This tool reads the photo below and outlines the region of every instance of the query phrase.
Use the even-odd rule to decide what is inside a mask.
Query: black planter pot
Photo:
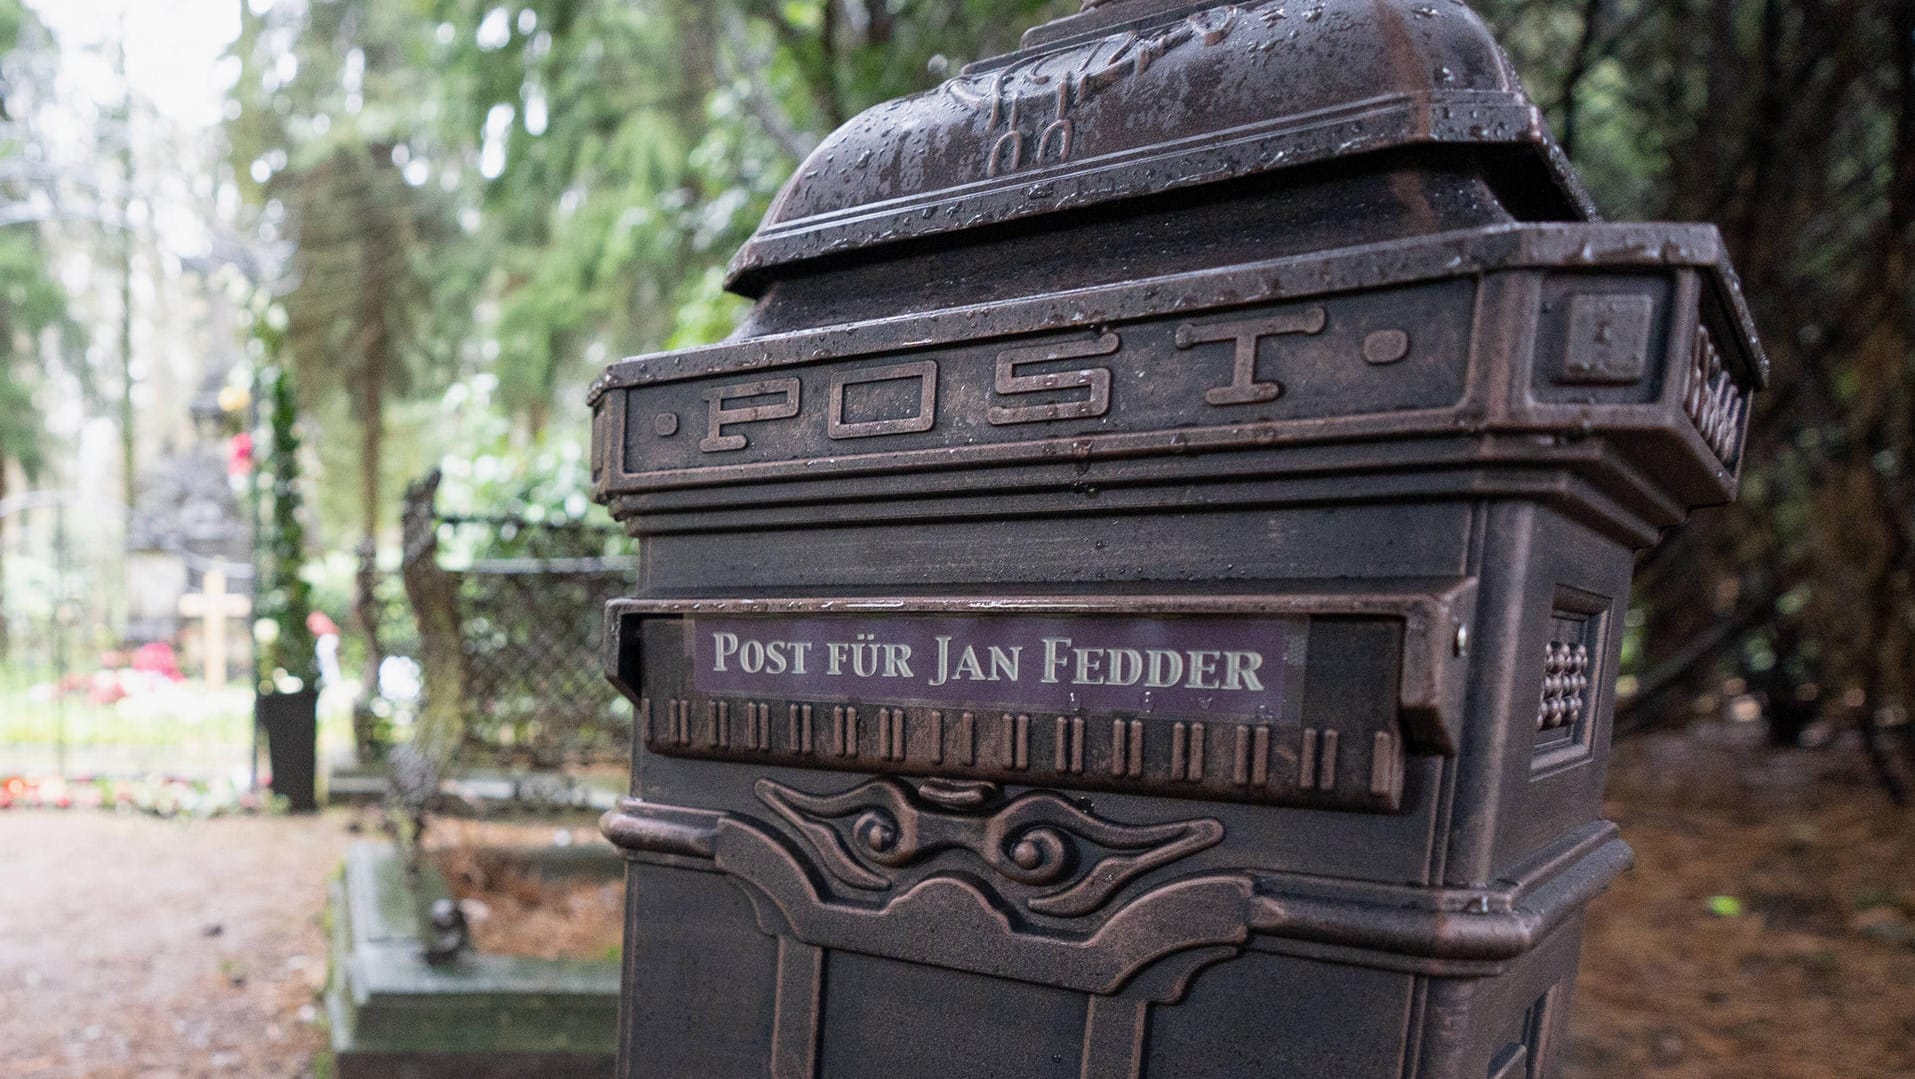
[[[318,696],[316,688],[289,693],[259,693],[255,699],[255,718],[264,731],[268,745],[271,776],[270,786],[274,793],[285,796],[293,812],[312,812],[316,810],[316,708]]]

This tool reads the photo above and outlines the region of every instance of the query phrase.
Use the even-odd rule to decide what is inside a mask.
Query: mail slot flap
[[[1463,682],[1458,629],[1473,581],[1427,591],[1240,597],[1101,597],[721,600],[619,600],[608,606],[607,675],[637,705],[640,738],[657,755],[861,772],[877,771],[1185,797],[1390,811],[1401,807],[1406,753],[1452,753]]]

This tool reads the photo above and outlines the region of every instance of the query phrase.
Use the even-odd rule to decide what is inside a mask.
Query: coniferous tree
[[[1915,212],[1915,6],[1899,0],[1776,0],[1671,4],[1637,0],[1598,0],[1575,6],[1531,0],[1479,0],[1603,205],[1617,217],[1713,221],[1723,230],[1773,364],[1772,387],[1756,397],[1739,503],[1701,516],[1647,556],[1637,576],[1637,693],[1618,721],[1625,728],[1683,718],[1727,679],[1761,699],[1776,742],[1792,745],[1815,717],[1857,723],[1890,789],[1905,797],[1915,764],[1909,655],[1915,652]]]

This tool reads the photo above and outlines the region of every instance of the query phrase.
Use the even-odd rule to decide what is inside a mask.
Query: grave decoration
[[[252,613],[252,603],[248,596],[227,590],[228,580],[224,570],[209,567],[203,574],[202,590],[181,595],[178,602],[178,615],[183,619],[200,621],[203,625],[202,646],[205,684],[210,691],[225,687],[230,665],[227,631],[232,619],[246,617]]]
[[[308,623],[312,612],[311,585],[302,574],[306,555],[293,380],[289,371],[278,369],[270,373],[269,425],[271,441],[268,457],[271,496],[262,561],[264,569],[259,621],[254,628],[260,643],[255,710],[257,728],[266,734],[273,792],[287,799],[293,812],[317,810],[317,712],[319,672],[315,640]],[[270,354],[277,354],[279,332],[262,319],[259,325]],[[213,600],[204,601],[210,612]]]
[[[613,1061],[618,972],[615,961],[494,955],[473,948],[467,914],[423,845],[430,815],[443,803],[442,768],[426,743],[414,741],[391,753],[385,809],[391,843],[355,843],[332,891],[332,971],[326,994],[335,1073],[342,1079],[504,1079],[531,1074],[552,1079],[602,1079]],[[564,848],[512,852],[533,868],[604,869]]]
[[[598,616],[575,617],[627,591],[636,567],[622,534],[595,522],[449,513],[438,505],[439,472],[434,471],[408,487],[401,509],[403,548],[399,575],[384,573],[362,560],[362,619],[374,627],[380,655],[379,696],[367,709],[380,724],[359,747],[366,756],[358,768],[333,771],[328,788],[334,801],[376,802],[388,788],[387,744],[398,731],[437,773],[436,810],[461,815],[599,813],[612,804],[619,768],[629,755],[630,707],[591,664],[578,664],[575,657],[596,647]]]
[[[392,663],[409,650],[419,658],[424,692],[407,740],[389,751],[380,782],[390,843],[355,844],[334,894],[333,976],[328,992],[335,1068],[341,1079],[408,1076],[418,1079],[484,1079],[536,1075],[553,1079],[602,1079],[612,1068],[618,969],[612,959],[551,959],[493,954],[474,948],[468,916],[424,845],[436,816],[535,813],[556,820],[592,805],[595,792],[550,768],[600,744],[606,686],[572,698],[562,692],[567,679],[527,668],[524,653],[581,631],[574,624],[552,625],[531,603],[517,611],[475,595],[470,586],[490,568],[511,576],[514,591],[546,582],[562,596],[627,569],[614,561],[534,559],[454,570],[441,565],[440,536],[451,528],[434,503],[440,476],[434,472],[408,488],[402,512],[404,586],[417,636],[381,631]],[[557,721],[528,772],[485,775],[470,765],[496,760],[507,725],[493,720],[504,707],[522,710],[544,693],[554,713],[582,719],[574,726]],[[609,851],[513,849],[536,872],[603,872],[618,863]]]
[[[335,1075],[342,1079],[518,1079],[600,1079],[611,1070],[617,1007],[617,965],[609,961],[541,959],[484,953],[469,948],[462,913],[439,870],[428,862],[410,867],[391,844],[364,841],[353,846],[331,896],[331,974],[326,994]]]
[[[1632,858],[1600,804],[1632,557],[1694,508],[1733,497],[1750,403],[1766,365],[1715,230],[1695,224],[1602,224],[1484,25],[1456,0],[1109,1],[1028,32],[1020,50],[850,120],[802,165],[733,264],[729,285],[758,304],[727,343],[614,363],[593,390],[596,494],[640,541],[639,588],[608,611],[605,668],[637,707],[634,794],[602,823],[630,862],[619,1076],[808,1077],[1543,1077],[1557,1074],[1586,905]]]
[[[196,620],[202,613],[180,608],[193,571],[222,570],[232,591],[226,601],[251,593],[252,536],[245,509],[230,477],[228,458],[216,441],[219,432],[202,431],[203,438],[142,464],[136,503],[127,517],[126,639],[139,642],[176,641],[182,629],[182,615]],[[243,634],[236,627],[224,650],[232,663],[243,665],[248,652]],[[226,631],[223,623],[217,631],[209,621],[197,634]],[[211,661],[210,649],[202,649],[199,661]],[[197,419],[204,401],[197,399],[193,408]],[[201,397],[219,392],[202,385]],[[208,376],[215,383],[224,376]]]

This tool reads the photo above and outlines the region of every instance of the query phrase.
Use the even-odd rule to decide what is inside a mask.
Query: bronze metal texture
[[[594,493],[641,543],[637,592],[607,609],[603,666],[635,707],[634,794],[603,825],[631,862],[620,1076],[725,1077],[1547,1077],[1557,1073],[1585,906],[1631,859],[1600,805],[1632,557],[1694,508],[1734,497],[1749,409],[1767,366],[1715,230],[1701,225],[1599,223],[1482,24],[1452,0],[1213,5],[1131,0],[1100,4],[1027,34],[1021,51],[853,121],[800,170],[734,268],[758,306],[729,342],[614,363],[592,390]]]
[[[1541,211],[1556,219],[1589,218],[1594,210],[1503,54],[1472,11],[1454,0],[1401,3],[1384,0],[1266,0],[1233,4],[1124,3],[1027,34],[1024,50],[974,64],[935,90],[875,106],[827,138],[806,161],[732,265],[732,285],[751,296],[795,264],[905,240],[963,231],[1135,197],[1297,170],[1317,163],[1404,147],[1450,147],[1507,159],[1506,166]]]

